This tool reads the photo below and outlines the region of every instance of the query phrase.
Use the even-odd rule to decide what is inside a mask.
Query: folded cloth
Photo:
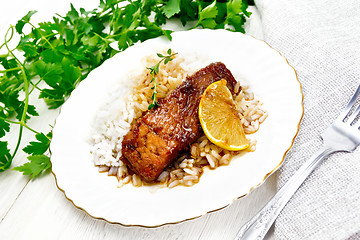
[[[261,16],[265,41],[283,55],[295,69],[303,88],[304,102],[304,115],[298,135],[279,172],[279,189],[309,157],[322,145],[320,135],[326,127],[330,125],[347,103],[360,82],[360,0],[337,1],[323,0],[289,0],[254,0]],[[286,206],[275,223],[275,239],[360,239],[360,147],[352,153],[337,153],[332,155],[321,164],[310,176],[300,188]]]

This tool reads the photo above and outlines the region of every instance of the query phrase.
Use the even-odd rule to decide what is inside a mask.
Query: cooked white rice
[[[122,141],[123,137],[129,130],[132,123],[146,111],[151,101],[152,89],[153,83],[150,83],[151,76],[146,68],[155,64],[159,61],[158,57],[155,55],[144,58],[141,70],[129,74],[129,80],[132,80],[133,85],[127,94],[120,94],[114,89],[107,102],[98,112],[97,116],[94,122],[94,127],[91,142],[91,152],[94,164],[99,168],[99,172],[106,172],[111,176],[116,176],[119,181],[118,187],[131,183],[135,186],[141,186],[145,184],[137,174],[130,174],[126,165],[120,161]],[[170,188],[174,187],[178,185],[190,186],[198,182],[205,168],[215,169],[220,166],[229,164],[232,158],[240,153],[220,148],[212,143],[204,135],[191,145],[188,153],[181,156],[170,166],[161,173],[158,179],[159,184],[163,184]],[[176,56],[174,60],[169,62],[165,65],[161,64],[159,73],[156,77],[157,82],[161,84],[158,87],[158,98],[164,98],[184,80],[187,75],[191,75],[198,70],[208,65],[199,61],[194,64],[193,59],[188,57],[186,59],[180,56]],[[243,117],[242,121],[245,133],[250,134],[256,132],[259,128],[260,124],[266,119],[267,113],[262,107],[262,103],[254,97],[254,95],[247,86],[242,85],[240,90],[240,81],[235,86],[235,94],[234,99],[236,108]],[[250,145],[246,151],[255,151],[256,145],[256,140],[248,138]]]

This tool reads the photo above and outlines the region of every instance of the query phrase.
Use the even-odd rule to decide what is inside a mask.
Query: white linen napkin
[[[265,41],[282,54],[297,71],[298,78],[302,85],[304,97],[304,114],[299,133],[280,170],[278,185],[279,189],[307,159],[320,147],[322,142],[320,136],[324,129],[331,124],[345,106],[356,89],[360,82],[360,0],[337,1],[325,0],[295,0],[291,1],[283,0],[254,0],[261,16]],[[275,223],[275,239],[360,239],[360,147],[352,153],[337,153],[332,155],[319,166],[300,188],[287,205]]]

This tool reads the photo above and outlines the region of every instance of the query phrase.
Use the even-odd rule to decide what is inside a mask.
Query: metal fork
[[[304,181],[310,174],[322,161],[324,159],[333,153],[342,151],[347,152],[353,152],[360,143],[360,120],[358,117],[360,110],[360,105],[353,111],[357,99],[360,94],[360,85],[351,99],[345,108],[334,122],[334,123],[325,130],[321,136],[323,140],[323,147],[315,153],[311,158],[307,160],[289,180],[267,204],[248,222],[240,229],[235,239],[236,240],[254,239],[259,240],[263,239],[275,220],[292,196]]]

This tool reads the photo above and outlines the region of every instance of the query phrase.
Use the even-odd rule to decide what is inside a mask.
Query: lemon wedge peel
[[[249,147],[249,143],[245,135],[242,125],[240,116],[236,111],[231,92],[226,86],[227,82],[223,79],[209,85],[204,92],[201,98],[199,106],[199,117],[202,128],[209,141],[224,149],[232,151],[239,151]]]

